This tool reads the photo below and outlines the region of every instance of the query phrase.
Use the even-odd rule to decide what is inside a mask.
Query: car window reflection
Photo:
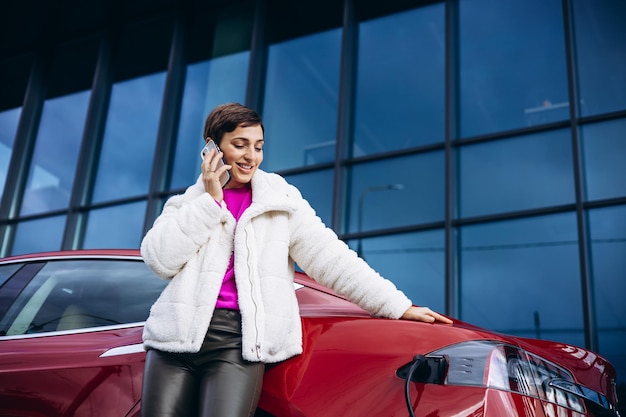
[[[121,260],[73,260],[71,261],[52,261],[47,264],[19,295],[0,322],[0,331],[7,336],[63,331],[142,322],[148,317],[149,309],[167,283],[155,277],[142,262]]]
[[[0,266],[0,288],[21,266],[21,264],[10,264],[6,265]]]

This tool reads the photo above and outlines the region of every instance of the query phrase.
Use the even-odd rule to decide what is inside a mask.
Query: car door
[[[17,416],[124,416],[139,400],[145,355],[141,343],[141,332],[150,307],[161,291],[165,283],[154,276],[139,259],[72,259],[66,258],[20,264],[0,265],[0,283],[5,276],[0,292],[0,416]]]

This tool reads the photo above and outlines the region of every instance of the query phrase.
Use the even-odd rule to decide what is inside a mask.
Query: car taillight
[[[477,386],[518,393],[527,396],[538,398],[545,402],[568,408],[579,413],[585,413],[585,402],[597,415],[618,416],[617,411],[605,396],[576,383],[571,373],[564,368],[515,346],[494,341],[471,341],[448,346],[423,356],[422,363],[411,377],[412,381],[426,383],[443,383],[444,385]],[[398,370],[397,375],[406,379],[411,362]]]
[[[487,387],[508,391],[517,392],[524,395],[539,398],[544,401],[566,407],[582,414],[585,410],[583,402],[579,397],[551,386],[549,382],[554,379],[563,380],[574,384],[574,379],[569,371],[530,353],[509,345],[498,345],[490,353],[487,371]]]

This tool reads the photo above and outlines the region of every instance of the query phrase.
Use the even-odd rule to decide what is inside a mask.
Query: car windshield
[[[150,307],[159,295],[166,282],[157,278],[141,261],[119,260],[60,260],[48,262],[18,295],[0,321],[0,335],[10,336],[57,331],[63,331],[142,322],[147,319]]]

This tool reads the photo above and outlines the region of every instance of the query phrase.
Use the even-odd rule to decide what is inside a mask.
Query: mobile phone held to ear
[[[201,157],[204,161],[205,154],[206,156],[212,148],[216,151],[215,154],[219,153],[221,151],[215,142],[211,138],[202,150],[201,153]],[[219,178],[222,188],[229,182],[231,177],[230,173],[227,169]],[[220,159],[217,165],[217,169],[218,169],[225,165],[224,160]]]

